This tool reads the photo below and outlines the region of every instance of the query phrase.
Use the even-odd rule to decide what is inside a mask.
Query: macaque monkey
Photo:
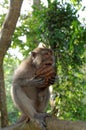
[[[45,115],[47,114],[43,113],[47,105],[49,98],[49,87],[52,83],[53,85],[55,80],[55,76],[54,59],[53,52],[51,49],[39,47],[35,49],[34,49],[31,54],[27,59],[23,61],[15,72],[13,78],[13,85],[11,90],[12,98],[15,104],[20,110],[22,112],[23,118],[33,119],[38,121],[39,123],[43,124],[44,120],[44,118],[47,116]]]

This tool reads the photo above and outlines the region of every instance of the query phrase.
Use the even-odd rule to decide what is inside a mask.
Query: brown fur
[[[52,82],[52,78],[55,78],[55,70],[53,65],[54,63],[54,58],[53,53],[51,49],[43,48],[37,48],[35,49],[34,49],[31,55],[27,59],[23,61],[15,72],[14,74],[13,81],[13,86],[11,90],[12,98],[15,104],[21,111],[24,116],[24,118],[27,117],[31,119],[36,117],[34,116],[41,113],[45,111],[45,109],[49,99],[49,86],[51,83]],[[46,79],[46,77],[50,77]]]

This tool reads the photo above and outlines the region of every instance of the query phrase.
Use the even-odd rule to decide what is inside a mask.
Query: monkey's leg
[[[41,127],[44,129],[45,125],[44,126],[45,122],[45,119],[44,121],[45,116],[41,114],[36,112],[36,110],[34,106],[34,101],[27,97],[23,91],[22,91],[21,87],[17,86],[13,87],[13,90],[12,90],[14,94],[13,97],[14,100],[16,105],[17,105],[17,106],[22,112],[23,113],[32,120],[34,121],[35,120],[39,125]]]
[[[29,117],[32,118],[30,117],[34,117],[34,115],[36,112],[36,110],[34,108],[34,101],[27,97],[25,93],[23,92],[21,87],[19,86],[14,86],[12,90],[13,92],[12,91],[13,95],[14,96],[12,96],[14,101],[16,105],[22,112],[23,113]]]

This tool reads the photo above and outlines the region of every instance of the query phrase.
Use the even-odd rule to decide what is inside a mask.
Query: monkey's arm
[[[43,86],[44,82],[44,79],[42,78],[36,78],[38,79],[34,78],[29,79],[25,77],[26,78],[22,77],[20,78],[18,78],[13,81],[13,85],[14,84],[18,83],[16,84],[20,86],[26,86],[24,87],[28,86],[32,87],[36,86],[35,87]]]

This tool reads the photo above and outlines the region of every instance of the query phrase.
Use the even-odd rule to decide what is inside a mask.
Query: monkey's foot
[[[18,123],[25,122],[23,121],[28,122],[30,121],[30,118],[25,115],[22,115],[18,121],[16,122]]]
[[[40,127],[44,130],[46,130],[46,122],[45,121],[46,117],[50,117],[51,115],[47,113],[37,113],[35,116],[35,120],[37,124],[39,124]]]

